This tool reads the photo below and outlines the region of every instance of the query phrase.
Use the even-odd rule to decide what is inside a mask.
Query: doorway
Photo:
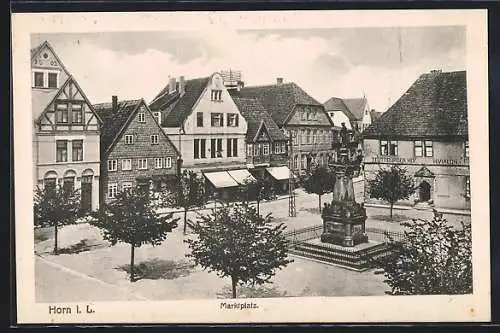
[[[87,213],[87,212],[91,211],[92,205],[92,186],[93,176],[82,176],[81,185],[81,209],[83,213]]]
[[[419,186],[419,201],[424,202],[429,201],[430,199],[430,191],[431,187],[429,183],[425,180],[421,182]]]

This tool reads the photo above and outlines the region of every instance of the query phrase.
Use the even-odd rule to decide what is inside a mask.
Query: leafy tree
[[[184,216],[183,233],[185,234],[187,230],[187,211],[192,208],[204,206],[207,200],[205,193],[205,183],[203,178],[199,176],[194,172],[185,170],[180,175],[171,179],[163,190],[165,201],[171,206],[182,208],[184,212]]]
[[[332,191],[334,187],[335,181],[335,175],[328,169],[324,167],[320,166],[311,170],[307,177],[303,183],[303,187],[306,192],[316,194],[318,195],[319,205],[319,210],[321,213],[321,196]]]
[[[226,205],[206,215],[200,214],[197,222],[191,222],[192,228],[197,237],[186,240],[192,252],[186,256],[194,258],[195,263],[210,271],[215,271],[221,277],[231,277],[232,295],[236,299],[236,285],[261,285],[268,282],[275,274],[277,270],[282,268],[292,261],[287,258],[287,242],[282,231],[286,228],[283,223],[275,226],[270,224],[271,218],[270,214],[264,217],[258,214],[256,209],[247,203],[247,202],[233,204],[232,206]]]
[[[77,219],[78,219],[80,207],[80,198],[78,190],[73,190],[59,186],[54,187],[37,187],[34,194],[34,224],[38,227],[47,227],[49,226],[54,228],[54,254],[58,254],[58,228],[66,225],[75,224]]]
[[[159,215],[151,201],[151,196],[148,192],[136,187],[117,194],[115,200],[101,205],[101,208],[96,215],[96,220],[91,223],[101,229],[104,238],[114,245],[120,242],[130,244],[131,249],[130,270],[130,281],[134,281],[134,260],[135,248],[139,247],[144,244],[159,245],[166,239],[167,234],[177,227],[178,218],[173,218],[173,213],[168,213],[163,215]]]
[[[392,240],[388,243],[392,254],[377,263],[382,270],[376,272],[379,274],[383,273],[387,279],[385,281],[391,288],[390,294],[398,295],[433,294],[463,294],[472,293],[472,265],[471,228],[470,224],[462,224],[462,229],[456,229],[449,225],[442,215],[435,212],[434,218],[430,221],[418,219],[402,224],[406,227],[405,234],[405,241],[396,241]]]
[[[375,179],[368,181],[368,192],[370,197],[387,201],[390,205],[390,217],[392,220],[393,204],[399,200],[406,199],[414,192],[413,180],[412,177],[408,176],[406,170],[395,165],[393,165],[388,169],[380,169],[376,174]]]

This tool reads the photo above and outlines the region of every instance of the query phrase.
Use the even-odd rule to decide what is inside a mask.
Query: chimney
[[[112,112],[115,113],[117,111],[118,107],[118,99],[116,95],[113,95],[112,98]]]
[[[179,79],[179,94],[182,95],[185,93],[185,80],[184,76],[180,76]]]
[[[279,85],[283,84],[283,78],[282,77],[278,77],[276,80],[276,84]]]
[[[176,81],[175,77],[170,77],[169,80],[169,93],[172,93],[176,91]]]
[[[237,91],[239,91],[244,88],[244,82],[240,80],[239,80],[237,84]]]

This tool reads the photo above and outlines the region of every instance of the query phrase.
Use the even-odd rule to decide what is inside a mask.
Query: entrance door
[[[426,181],[422,181],[419,186],[419,197],[420,201],[429,201],[430,199],[430,184]]]
[[[81,193],[81,211],[85,213],[90,211],[92,206],[92,184],[93,176],[82,176]]]

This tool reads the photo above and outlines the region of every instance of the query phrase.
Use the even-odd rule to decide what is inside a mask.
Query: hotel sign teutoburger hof
[[[431,164],[426,158],[419,158],[418,160],[415,158],[406,158],[394,156],[372,156],[370,163],[380,163],[403,164]],[[469,158],[451,159],[439,159],[437,158],[432,160],[432,164],[438,165],[469,165]]]

